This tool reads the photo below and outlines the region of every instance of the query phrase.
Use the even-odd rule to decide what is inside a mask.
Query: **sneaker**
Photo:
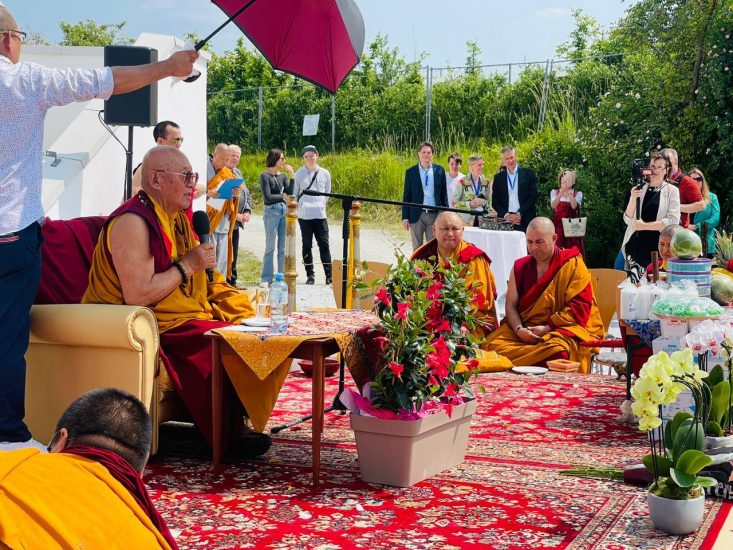
[[[327,275],[325,284],[327,285],[331,285],[332,283],[332,277]]]
[[[32,438],[27,441],[23,442],[0,442],[0,451],[11,451],[26,448],[35,448],[39,449],[43,453],[47,452],[47,446],[36,440]]]
[[[305,284],[308,285],[314,285],[315,283],[314,277],[312,276],[308,276]]]

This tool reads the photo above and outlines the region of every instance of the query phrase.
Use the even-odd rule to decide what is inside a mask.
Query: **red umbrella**
[[[347,75],[356,65],[362,55],[365,37],[363,18],[354,0],[211,0],[231,18],[195,46],[197,50],[228,23],[233,20],[242,31],[274,68],[293,74],[335,93]]]

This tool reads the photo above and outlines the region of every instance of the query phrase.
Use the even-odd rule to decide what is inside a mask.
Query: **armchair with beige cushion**
[[[43,265],[41,286],[31,313],[30,345],[27,354],[26,421],[34,438],[47,443],[51,438],[58,418],[72,401],[88,390],[100,387],[116,387],[129,392],[139,398],[148,408],[153,424],[152,454],[158,450],[158,424],[169,420],[187,418],[187,414],[159,358],[159,337],[156,319],[152,311],[145,307],[78,303],[85,289],[93,249],[104,218],[81,218],[67,221],[47,221],[44,225]]]

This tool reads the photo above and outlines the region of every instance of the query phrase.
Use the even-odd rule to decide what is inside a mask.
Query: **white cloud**
[[[540,17],[548,19],[553,18],[557,18],[564,17],[570,15],[570,10],[566,8],[560,7],[549,7],[551,8],[546,8],[536,11],[535,14]]]

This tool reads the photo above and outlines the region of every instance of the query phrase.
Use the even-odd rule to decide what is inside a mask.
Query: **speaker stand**
[[[128,145],[126,149],[126,174],[125,183],[124,200],[126,201],[130,199],[132,194],[132,166],[133,144],[133,126],[128,126]]]

